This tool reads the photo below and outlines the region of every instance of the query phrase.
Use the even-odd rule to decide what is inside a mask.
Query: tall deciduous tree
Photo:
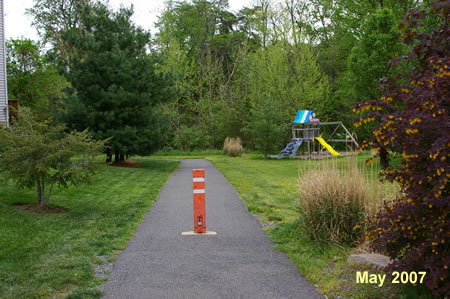
[[[11,40],[6,42],[7,55],[8,97],[11,99],[19,99],[21,106],[27,106],[31,108],[40,115],[41,119],[48,118],[50,114],[59,109],[60,100],[64,97],[64,89],[70,85],[65,78],[57,73],[56,69],[49,64],[44,56],[41,55],[41,48],[39,44],[27,39],[24,40]]]
[[[384,76],[388,73],[387,64],[392,57],[396,56],[400,56],[404,48],[398,37],[399,33],[394,14],[388,9],[384,9],[366,17],[363,23],[361,36],[357,46],[354,47],[348,60],[348,65],[343,92],[354,101],[373,99],[378,97],[380,92],[377,87],[378,79]]]
[[[398,24],[395,16],[391,10],[385,8],[373,14],[369,15],[364,19],[358,44],[352,50],[347,62],[347,70],[340,79],[338,83],[339,89],[335,96],[337,110],[351,111],[349,110],[357,101],[374,99],[380,96],[380,91],[378,88],[378,79],[390,73],[387,66],[390,59],[395,56],[400,56],[405,49],[398,37],[399,33],[397,28]],[[360,137],[366,138],[371,133],[366,130],[358,129]],[[348,122],[350,116],[346,114],[340,117]]]
[[[44,44],[49,44],[51,48],[52,57],[57,60],[61,64],[66,65],[68,58],[73,55],[74,49],[62,37],[62,33],[68,31],[79,28],[81,24],[81,11],[84,6],[92,4],[92,0],[33,0],[33,7],[27,10],[27,14],[33,18],[33,24],[37,30]]]
[[[313,109],[317,111],[319,116],[326,107],[325,103],[328,99],[329,92],[328,81],[321,71],[316,62],[314,55],[307,45],[300,45],[297,49],[288,44],[283,45],[279,42],[278,44],[269,46],[266,50],[261,50],[252,55],[249,78],[249,97],[255,104],[265,94],[270,96],[272,100],[278,102],[285,124],[291,123],[293,117],[298,109]]]
[[[105,6],[99,3],[93,6],[86,7],[81,15],[82,26],[77,30],[68,31],[63,36],[63,40],[76,50],[74,55],[70,60],[68,78],[77,92],[66,101],[66,119],[71,126],[78,129],[89,128],[96,139],[103,139],[113,137],[110,143],[111,151],[107,153],[109,161],[114,153],[116,161],[123,160],[125,155],[136,154],[149,154],[158,149],[163,141],[166,134],[166,126],[164,121],[159,114],[159,104],[169,98],[169,80],[163,74],[155,72],[155,65],[159,62],[154,54],[148,53],[150,44],[149,33],[134,25],[131,20],[133,10],[123,8],[116,12],[112,12]]]

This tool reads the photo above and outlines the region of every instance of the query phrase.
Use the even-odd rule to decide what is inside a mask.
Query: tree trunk
[[[40,206],[44,206],[46,205],[45,196],[45,183],[39,179],[37,179],[36,183],[37,187],[38,199],[38,205]]]
[[[182,137],[182,133],[181,129],[179,113],[179,103],[177,100],[176,105],[176,119],[177,133],[179,149],[181,151],[183,151]]]
[[[42,191],[41,188],[40,181],[38,178],[36,182],[37,190],[38,200],[38,204],[41,205],[43,201]]]
[[[209,102],[209,113],[210,127],[211,143],[211,147],[214,148],[215,148],[215,139],[214,124],[213,120],[212,99],[212,85],[211,78],[209,78],[209,98],[208,96]]]
[[[122,153],[120,153],[120,161],[124,161],[125,159],[125,155]]]
[[[297,48],[298,44],[296,30],[295,31],[296,24],[294,14],[294,1],[292,0],[291,1],[290,5],[288,1],[286,1],[287,8],[290,16],[290,17],[292,29],[292,33],[295,47]]]
[[[115,157],[114,161],[115,163],[119,163],[120,161],[120,154],[117,149],[115,152]]]
[[[108,150],[107,153],[106,163],[111,163],[112,161],[112,155],[111,150]]]

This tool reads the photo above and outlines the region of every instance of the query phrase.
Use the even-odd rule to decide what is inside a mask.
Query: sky
[[[38,40],[38,35],[35,29],[31,26],[32,20],[30,17],[25,15],[25,8],[31,8],[33,4],[33,0],[4,0],[5,24],[5,33],[6,39],[15,38],[13,39],[27,38],[35,40]],[[145,29],[150,30],[153,35],[156,31],[153,25],[164,6],[164,0],[109,0],[111,6],[116,9],[123,5],[127,7],[133,4],[134,6],[135,13],[133,17],[133,21]],[[236,12],[244,6],[249,6],[254,0],[229,0],[230,8],[231,11]]]

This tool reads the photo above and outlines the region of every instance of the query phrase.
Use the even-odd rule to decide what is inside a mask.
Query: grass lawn
[[[40,214],[16,209],[13,205],[35,203],[37,195],[35,190],[18,190],[12,182],[0,185],[0,298],[34,298],[65,297],[70,294],[72,298],[85,298],[89,296],[95,297],[100,295],[99,291],[93,290],[102,280],[94,277],[93,264],[102,262],[95,256],[112,254],[115,249],[125,249],[128,241],[150,207],[169,176],[178,166],[180,162],[143,159],[135,159],[141,164],[141,168],[106,167],[92,178],[94,184],[55,190],[49,204],[67,209],[67,214]]]
[[[204,153],[202,157],[209,160],[215,165],[237,190],[250,212],[264,217],[264,221],[272,222],[278,227],[266,229],[270,237],[275,244],[275,248],[284,252],[296,265],[300,272],[312,283],[317,286],[320,292],[332,298],[336,295],[353,298],[429,298],[429,295],[420,295],[417,289],[406,288],[390,284],[390,277],[385,278],[389,282],[380,287],[369,285],[356,284],[356,270],[366,270],[350,267],[346,261],[352,249],[333,246],[322,246],[313,242],[302,234],[298,226],[298,207],[297,203],[298,191],[297,182],[299,178],[299,170],[313,166],[321,161],[310,161],[289,159],[273,160],[264,161],[261,154],[247,153],[242,157],[232,158],[216,153],[212,154]],[[378,166],[364,166],[364,162],[370,155],[358,155],[357,161],[360,166],[375,172]],[[172,158],[190,158],[190,154],[176,152]],[[337,158],[337,165],[346,164],[352,157]],[[367,174],[376,184],[378,180],[376,175]],[[194,155],[198,158],[202,156],[199,151]],[[382,188],[390,188],[393,186],[386,186]]]

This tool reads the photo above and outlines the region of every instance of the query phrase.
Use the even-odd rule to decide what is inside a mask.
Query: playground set
[[[333,156],[348,155],[353,153],[353,151],[342,153],[337,152],[329,143],[341,142],[346,144],[346,149],[352,149],[354,145],[358,148],[358,144],[352,135],[343,124],[341,121],[331,122],[322,122],[317,118],[315,118],[315,114],[313,110],[299,110],[292,124],[292,133],[293,137],[291,141],[287,144],[286,148],[281,151],[277,158],[281,158],[287,156],[291,157],[310,158],[325,158],[330,156],[323,150],[325,149]],[[334,129],[326,141],[322,137],[320,130],[320,126],[335,126]],[[338,131],[341,127],[344,131],[343,138],[339,138]],[[301,154],[297,155],[297,151],[303,145]]]

